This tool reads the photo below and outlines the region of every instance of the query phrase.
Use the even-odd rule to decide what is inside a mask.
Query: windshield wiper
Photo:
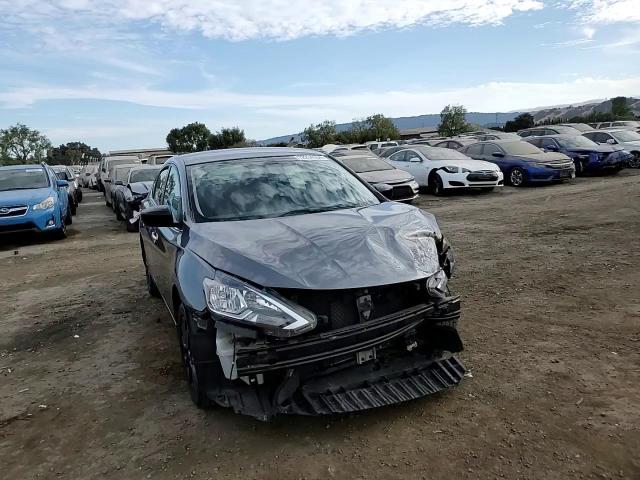
[[[318,213],[344,209],[357,208],[353,205],[338,205],[336,206],[328,207],[306,208],[291,210],[282,214],[276,216],[275,218],[283,217],[287,216],[307,214]]]

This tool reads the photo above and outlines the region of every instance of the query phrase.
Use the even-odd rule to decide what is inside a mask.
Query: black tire
[[[70,198],[69,196],[69,202],[71,215],[75,216],[77,212],[77,205],[71,196]]]
[[[575,162],[574,160],[575,170],[575,174],[577,176],[575,177],[584,175],[584,167],[581,161],[580,160],[576,160]]]
[[[79,187],[76,191],[76,199],[78,204],[82,202],[83,196],[82,190]]]
[[[57,240],[62,240],[66,238],[67,236],[67,231],[66,227],[67,225],[64,217],[61,220],[61,227],[53,232],[52,233],[53,238]]]
[[[73,216],[71,211],[71,207],[69,206],[67,209],[65,220],[65,224],[67,225],[71,225],[73,222]]]
[[[204,409],[208,409],[212,408],[213,404],[206,394],[206,391],[204,387],[205,369],[197,364],[197,360],[191,348],[192,324],[192,320],[185,307],[181,304],[178,309],[176,317],[177,323],[178,336],[182,362],[192,401],[199,408]]]
[[[509,173],[508,178],[509,184],[515,187],[520,187],[525,185],[526,183],[525,177],[524,170],[519,167],[514,167]]]
[[[116,219],[120,221],[125,220],[126,222],[126,220],[123,216],[118,205],[115,202],[114,205],[114,209],[116,217]]]
[[[627,163],[629,168],[640,168],[640,152],[633,152],[632,154],[634,159],[630,159]]]
[[[139,222],[137,221],[133,223],[130,222],[129,219],[125,218],[125,220],[126,228],[127,232],[138,232],[139,230]]]
[[[434,173],[430,178],[430,182],[429,183],[431,192],[436,196],[441,196],[445,194],[443,185],[442,180],[438,174]]]

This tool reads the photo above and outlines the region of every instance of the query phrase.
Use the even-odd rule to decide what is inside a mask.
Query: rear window
[[[381,159],[370,157],[346,157],[341,159],[342,162],[355,172],[360,173],[385,170],[391,170],[394,168]]]
[[[48,177],[42,168],[33,168],[31,169],[14,169],[0,170],[0,191],[6,191],[32,189],[45,188],[49,186],[49,182]]]
[[[150,182],[154,181],[160,169],[143,169],[141,170],[134,170],[131,174],[129,181],[130,183],[139,182]]]

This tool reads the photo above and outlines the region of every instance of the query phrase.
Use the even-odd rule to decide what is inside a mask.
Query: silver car
[[[627,163],[630,168],[640,168],[640,134],[632,130],[624,129],[620,129],[618,130],[600,130],[582,133],[584,134],[582,135],[599,144],[605,144],[618,145],[633,155],[633,158]]]

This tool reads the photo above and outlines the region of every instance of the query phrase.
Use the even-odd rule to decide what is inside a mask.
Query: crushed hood
[[[388,170],[384,170],[365,172],[357,173],[358,176],[370,184],[378,184],[380,183],[393,184],[412,181],[415,178],[410,174],[398,169],[390,169]]]
[[[433,216],[412,206],[390,202],[385,202],[375,206],[359,209],[352,209],[268,219],[192,224],[189,233],[188,248],[215,268],[253,282],[264,287],[325,290],[369,287],[417,280],[432,275],[440,268],[433,238],[441,234]]]

